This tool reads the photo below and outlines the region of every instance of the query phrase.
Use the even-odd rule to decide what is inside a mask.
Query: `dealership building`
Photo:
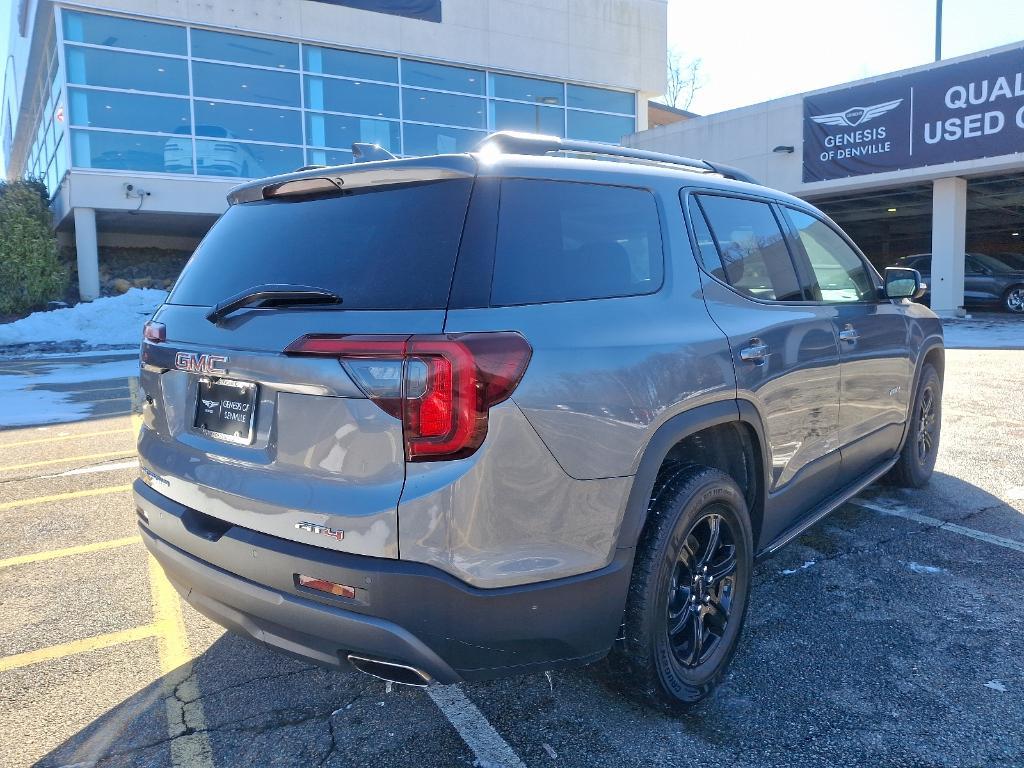
[[[625,139],[628,144],[650,150],[716,160],[743,169],[763,183],[806,199],[825,210],[852,236],[878,267],[888,266],[902,256],[931,252],[931,304],[943,316],[961,314],[965,296],[965,252],[1020,255],[1024,249],[1024,48],[1021,43],[848,84],[652,128]],[[984,266],[973,259],[967,261],[968,300],[974,286],[985,283]]]
[[[140,243],[190,250],[226,206],[226,193],[242,179],[287,172],[306,165],[351,163],[353,142],[377,143],[399,157],[473,149],[490,130],[515,129],[607,142],[647,129],[647,100],[665,91],[667,0],[220,0],[205,2],[116,0],[69,2],[14,0],[0,120],[7,175],[44,178],[59,234],[76,246],[80,295],[90,299],[99,294],[99,256],[106,244]]]

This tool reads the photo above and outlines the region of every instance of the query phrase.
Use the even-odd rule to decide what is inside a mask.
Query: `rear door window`
[[[168,301],[173,304],[211,306],[253,286],[270,283],[306,285],[329,290],[343,297],[342,309],[445,309],[472,185],[469,178],[363,190],[357,189],[326,197],[267,200],[232,205],[207,235],[183,272]]]
[[[501,183],[499,218],[490,304],[497,306],[569,301],[650,294],[661,288],[663,274],[663,256],[660,222],[655,198],[649,190],[586,183],[508,178]]]
[[[721,266],[710,266],[705,262],[706,268],[740,293],[757,299],[775,301],[799,301],[804,299],[795,268],[782,232],[771,208],[767,203],[755,200],[714,195],[698,195],[697,199],[707,218],[707,223],[713,236]]]

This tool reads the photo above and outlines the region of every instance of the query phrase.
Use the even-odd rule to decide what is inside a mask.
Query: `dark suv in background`
[[[1009,312],[1020,314],[1024,312],[1024,264],[1016,264],[1012,259],[971,252],[964,255],[964,305],[982,307],[1000,307]],[[927,284],[931,282],[931,254],[920,254],[905,257],[897,262],[898,266],[916,269]],[[930,295],[926,293],[923,301],[928,302]]]
[[[135,497],[143,540],[188,602],[219,623],[291,654],[407,684],[450,683],[585,664],[609,655],[620,683],[647,702],[674,708],[700,701],[721,679],[737,644],[748,603],[755,556],[772,553],[880,477],[914,488],[929,481],[938,448],[944,356],[941,324],[929,308],[907,301],[922,290],[914,270],[889,268],[883,279],[836,224],[806,202],[749,182],[741,173],[707,162],[550,137],[496,133],[475,153],[319,168],[244,184],[232,192],[228,211],[210,231],[146,330],[142,351],[143,416]]]

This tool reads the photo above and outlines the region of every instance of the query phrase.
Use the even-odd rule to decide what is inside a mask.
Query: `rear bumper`
[[[497,677],[589,663],[606,655],[620,626],[632,561],[632,550],[620,550],[610,565],[592,573],[517,587],[478,589],[425,564],[339,553],[285,540],[217,521],[168,499],[137,479],[134,488],[142,539],[184,598],[203,614],[233,631],[327,666],[344,667],[349,653],[409,665],[444,683]],[[356,599],[336,598],[297,586],[297,573],[356,587]]]

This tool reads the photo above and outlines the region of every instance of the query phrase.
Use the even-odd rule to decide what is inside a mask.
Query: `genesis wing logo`
[[[853,107],[843,112],[834,113],[815,116],[811,116],[812,120],[820,124],[833,126],[854,127],[861,125],[894,109],[902,103],[903,98],[866,107]]]

